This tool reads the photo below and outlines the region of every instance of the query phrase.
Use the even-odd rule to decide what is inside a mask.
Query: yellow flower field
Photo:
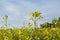
[[[60,40],[60,28],[56,27],[57,28],[51,27],[53,28],[42,28],[30,29],[6,29],[4,30],[5,29],[0,29],[0,40]]]

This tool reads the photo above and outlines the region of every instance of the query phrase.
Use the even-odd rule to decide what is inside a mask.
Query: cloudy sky
[[[54,18],[56,18],[60,17],[60,0],[0,0],[0,25],[3,25],[3,21],[2,16],[7,15],[8,15],[8,24],[13,25],[19,25],[23,22],[32,22],[28,20],[30,13],[34,11],[38,10],[42,13],[43,19],[39,20],[39,23],[50,22],[51,22],[52,18],[56,17]]]

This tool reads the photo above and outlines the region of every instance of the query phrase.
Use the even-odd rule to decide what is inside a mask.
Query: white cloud
[[[10,6],[9,4],[5,6],[6,11],[11,12],[15,10],[16,10],[14,6],[11,4]]]

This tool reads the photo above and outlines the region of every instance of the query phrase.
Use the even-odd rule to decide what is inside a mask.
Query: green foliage
[[[55,17],[52,21],[52,23],[45,22],[45,23],[40,26],[43,27],[48,27],[46,28],[51,27],[59,27],[60,29],[60,20],[57,20]]]

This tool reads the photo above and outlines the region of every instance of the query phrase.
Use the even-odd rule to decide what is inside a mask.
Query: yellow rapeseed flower
[[[52,28],[52,30],[57,30],[54,28]]]
[[[30,39],[29,38],[29,36],[26,36],[26,40]]]
[[[4,40],[9,40],[7,36],[6,37],[5,35]]]
[[[21,34],[22,33],[19,29],[19,34]]]
[[[47,39],[49,37],[47,36],[46,36],[42,39]]]
[[[45,35],[49,35],[49,32],[47,30],[43,32]]]
[[[58,30],[56,33],[59,34],[60,34]]]

